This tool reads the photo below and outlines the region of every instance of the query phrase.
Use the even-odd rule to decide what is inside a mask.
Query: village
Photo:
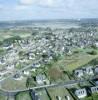
[[[97,62],[96,60],[94,64],[89,64],[89,62],[93,60],[98,58],[98,33],[96,28],[89,27],[89,28],[82,27],[76,28],[71,28],[67,29],[63,28],[57,28],[45,27],[47,28],[41,27],[32,27],[30,32],[30,36],[24,37],[25,38],[18,36],[20,35],[14,36],[12,36],[0,42],[0,88],[7,91],[16,91],[21,90],[19,91],[25,90],[28,88],[32,88],[39,87],[43,86],[44,88],[41,90],[37,90],[30,89],[30,90],[26,95],[30,93],[32,99],[29,100],[81,100],[79,99],[86,100],[92,100],[93,96],[93,94],[94,94],[96,98],[98,97],[98,82],[97,78],[98,74],[98,67]],[[85,60],[84,56],[85,57],[86,55],[88,61],[83,64],[80,63],[75,65],[70,65],[71,61],[74,62],[74,60],[78,60],[78,59],[84,62]],[[7,31],[12,31],[14,30],[18,32],[18,29],[14,28],[12,29]],[[61,63],[65,58],[66,62]],[[64,83],[64,85],[59,85],[57,84],[61,84]],[[60,60],[61,62],[60,64],[58,63]],[[77,82],[71,82],[75,80]],[[67,82],[71,83],[69,84],[69,86]],[[58,86],[53,86],[53,85],[57,85]],[[93,99],[93,100],[97,100],[97,99]],[[25,29],[28,30],[28,28]],[[57,63],[57,65],[54,64]],[[73,67],[72,69],[70,68]],[[46,88],[49,87],[51,88]],[[28,100],[30,99],[25,99]]]

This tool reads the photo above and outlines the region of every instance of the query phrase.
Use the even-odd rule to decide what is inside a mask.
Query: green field
[[[67,90],[63,87],[60,87],[56,88],[51,88],[47,89],[50,96],[52,100],[57,100],[56,97],[57,96],[63,97],[62,98],[62,100],[65,100],[65,96],[69,96],[71,100],[73,100],[72,96],[71,96]]]
[[[22,92],[16,95],[16,100],[32,100],[30,95],[29,92]]]
[[[0,100],[9,100],[7,98],[9,97],[6,96],[2,96],[4,95],[0,94]]]
[[[24,30],[0,30],[0,41],[1,41],[8,38],[15,36],[19,36],[23,38],[27,37],[31,35],[31,31],[27,30],[28,31]]]
[[[50,81],[60,82],[65,81],[69,81],[70,80],[68,76],[68,75],[58,68],[53,68],[51,67],[48,71],[47,75],[48,74],[47,76],[49,76]]]
[[[26,79],[24,78],[21,80],[14,80],[10,78],[8,79],[3,81],[2,85],[1,83],[1,88],[8,90],[12,90],[25,89],[26,87]]]
[[[82,66],[86,64],[87,64],[94,59],[98,58],[98,54],[96,55],[91,55],[86,52],[91,51],[93,50],[90,48],[86,48],[88,49],[83,49],[82,51],[80,50],[82,49],[78,50],[82,52],[77,53],[73,53],[72,55],[68,56],[66,55],[64,56],[59,60],[55,63],[52,64],[53,69],[55,67],[57,67],[63,69],[67,71],[73,71],[73,70]],[[95,51],[98,52],[98,50]]]
[[[40,100],[50,100],[49,97],[44,89],[42,90],[37,91],[37,92],[39,95]]]
[[[98,93],[94,94],[90,96],[80,100],[98,100],[98,94],[96,94]]]

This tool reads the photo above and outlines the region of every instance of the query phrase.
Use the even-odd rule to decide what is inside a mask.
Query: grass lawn
[[[98,100],[98,93],[94,94],[92,96],[93,100]]]
[[[32,100],[30,95],[29,92],[22,92],[16,95],[16,100]]]
[[[93,85],[91,83],[87,81],[88,82],[83,82],[79,84],[81,85],[79,85],[81,88],[86,87],[91,87]]]
[[[37,92],[39,95],[40,100],[50,100],[49,97],[44,89],[42,90],[37,91]]]
[[[49,76],[49,79],[52,81],[58,82],[65,81],[69,81],[70,80],[67,74],[65,73],[61,70],[59,69],[61,68],[57,68],[53,67],[55,68],[51,67],[48,71],[47,75],[48,74],[47,76]]]
[[[67,90],[63,87],[60,87],[56,88],[51,88],[47,89],[50,96],[52,100],[57,100],[56,97],[57,96],[59,96],[63,98],[62,100],[65,100],[65,96],[70,96],[70,99],[73,100],[72,96],[71,96]]]
[[[20,30],[0,30],[0,41],[4,41],[2,40],[15,36],[19,36],[23,38],[26,37],[30,36],[31,32],[32,31],[26,30],[28,31]]]
[[[98,100],[98,99],[92,99],[91,95],[90,97],[86,97],[82,99],[79,100]]]
[[[8,90],[13,90],[22,89],[26,88],[26,78],[21,79],[23,80],[17,80],[11,79],[3,80],[5,81],[1,84],[1,88]]]
[[[95,94],[91,95],[93,96],[86,97],[82,99],[79,100],[98,100],[98,94],[97,93]]]
[[[8,96],[4,96],[0,94],[0,100],[8,100],[7,97]]]
[[[53,69],[54,67],[63,68],[65,70],[69,71],[73,71],[73,70],[86,64],[93,60],[93,59],[98,58],[98,54],[96,55],[91,55],[87,53],[88,50],[87,49],[83,49],[82,52],[71,54],[73,55],[67,56],[66,55],[61,59],[57,61],[57,62],[52,64]],[[89,51],[91,50],[93,49],[89,49]],[[97,51],[98,53],[98,50]]]

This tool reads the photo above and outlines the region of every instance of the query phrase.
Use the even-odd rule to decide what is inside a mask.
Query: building
[[[62,97],[60,96],[56,96],[56,100],[62,100]]]
[[[65,96],[65,99],[67,100],[71,100],[70,96]]]
[[[74,71],[74,75],[77,77],[81,78],[83,75],[83,70],[82,69],[78,69]]]
[[[32,66],[32,68],[38,68],[42,65],[39,63],[33,63]]]
[[[0,57],[0,64],[4,65],[5,64],[5,60],[3,56],[1,59]]]
[[[95,81],[95,84],[98,85],[98,81]]]
[[[32,100],[40,100],[38,93],[36,91],[32,90],[31,93]]]
[[[84,69],[84,71],[85,73],[89,75],[93,75],[94,74],[93,69],[93,67],[91,66],[87,67]]]
[[[6,49],[13,48],[13,44],[4,44],[3,47],[3,49]]]
[[[0,70],[0,76],[3,76],[9,73],[9,71],[5,69],[1,69],[3,70]]]
[[[14,69],[14,64],[8,64],[7,66],[6,64],[7,70],[11,70]]]
[[[96,66],[94,70],[95,73],[98,74],[98,66]]]
[[[22,80],[23,78],[23,76],[19,74],[16,74],[12,77],[16,80]]]
[[[36,76],[36,80],[37,84],[40,84],[41,85],[48,82],[48,81],[45,75],[40,74]]]
[[[98,47],[98,42],[97,43],[96,41],[95,46]]]
[[[93,94],[94,93],[98,93],[98,86],[93,86],[95,87],[91,87],[91,93]]]
[[[25,70],[24,69],[23,74],[29,76],[30,74],[30,72]]]
[[[81,98],[83,98],[87,96],[87,92],[85,88],[81,89],[79,89],[75,91],[75,95],[80,99]]]

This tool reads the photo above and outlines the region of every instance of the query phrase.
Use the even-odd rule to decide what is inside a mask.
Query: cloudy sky
[[[1,22],[3,20],[16,20],[33,19],[62,19],[79,18],[97,18],[98,16],[98,0],[0,0],[0,18]]]

